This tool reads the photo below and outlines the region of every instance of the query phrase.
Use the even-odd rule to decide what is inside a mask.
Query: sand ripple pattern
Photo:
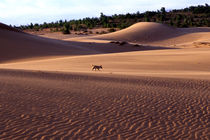
[[[130,140],[137,139],[209,139],[209,116],[210,82],[201,80],[172,79],[162,78],[138,77],[112,76],[101,75],[101,76],[58,73],[0,70],[0,139],[3,140],[29,140],[33,139],[44,140],[50,139],[55,140],[59,139],[63,140],[76,139],[91,139],[95,140],[106,139],[126,139]]]

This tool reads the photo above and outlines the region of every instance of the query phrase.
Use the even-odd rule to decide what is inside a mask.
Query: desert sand
[[[114,33],[96,36],[84,37],[72,37],[68,38],[53,34],[53,40],[49,34],[40,36],[36,36],[21,32],[2,24],[0,26],[0,99],[0,139],[97,139],[205,139],[209,139],[209,121],[210,77],[210,28],[197,28],[179,29],[156,23],[138,23],[126,29]],[[91,65],[103,65],[102,71],[91,71]],[[119,45],[109,41],[127,41],[128,43],[124,45]]]

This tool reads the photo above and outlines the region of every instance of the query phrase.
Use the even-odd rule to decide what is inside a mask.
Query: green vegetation
[[[166,11],[166,10],[163,6],[160,10],[154,11],[147,11],[143,13],[138,12],[136,13],[131,13],[133,14],[128,13],[124,15],[122,14],[117,15],[117,14],[111,16],[107,16],[102,13],[101,14],[99,18],[87,18],[76,20],[65,21],[61,20],[56,22],[47,23],[45,22],[42,24],[32,24],[25,26],[23,26],[17,27],[23,30],[28,29],[39,31],[48,28],[52,29],[50,28],[57,29],[54,31],[61,31],[65,34],[69,34],[70,30],[87,32],[87,29],[91,29],[97,27],[110,28],[110,32],[114,32],[116,28],[122,29],[127,27],[138,22],[155,22],[164,23],[172,26],[179,27],[210,27],[210,6],[207,4],[204,5],[192,6],[191,7],[177,10]]]
[[[69,32],[70,28],[70,25],[67,23],[66,22],[63,26],[63,31],[62,29],[63,34],[70,34],[70,30]]]

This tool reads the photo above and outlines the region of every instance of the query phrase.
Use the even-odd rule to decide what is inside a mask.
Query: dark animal
[[[102,65],[98,66],[100,65],[92,65],[92,70],[98,70],[103,69]]]

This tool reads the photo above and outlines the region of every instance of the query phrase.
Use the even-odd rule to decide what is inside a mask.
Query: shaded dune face
[[[6,61],[7,60],[11,60],[25,58],[37,57],[54,55],[61,54],[67,54],[67,49],[64,48],[64,45],[58,43],[54,41],[34,36],[27,34],[14,31],[13,32],[13,28],[11,28],[5,25],[1,25],[0,32],[0,43],[1,41],[0,50],[0,62]],[[75,50],[73,47],[71,51],[75,52],[76,48]],[[69,50],[68,53],[70,52]]]
[[[128,140],[138,139],[208,139],[208,104],[210,89],[210,82],[202,80],[185,80],[165,78],[131,77],[122,77],[100,76],[73,74],[36,72],[0,70],[0,77],[0,139],[85,139],[130,139]]]

